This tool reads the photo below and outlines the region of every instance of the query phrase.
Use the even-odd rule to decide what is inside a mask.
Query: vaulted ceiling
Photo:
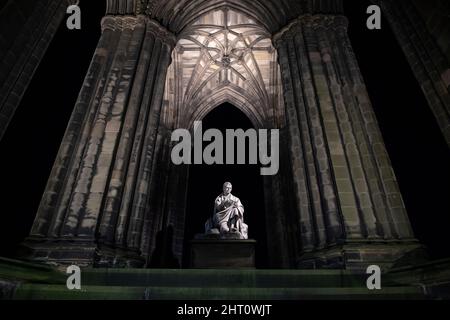
[[[312,14],[343,13],[342,0],[107,0],[107,14],[144,14],[157,21],[177,36],[178,42],[173,52],[172,63],[168,71],[164,104],[164,119],[173,119],[175,127],[189,127],[193,121],[202,119],[207,113],[221,103],[226,102],[232,103],[246,114],[256,127],[281,127],[283,120],[283,98],[276,50],[272,46],[272,35],[282,29],[299,16],[303,14]]]
[[[311,13],[343,13],[342,0],[107,0],[107,14],[125,14],[144,13],[157,20],[173,32],[177,34],[181,33],[185,27],[191,24],[200,16],[214,9],[226,6],[247,15],[265,27],[267,31],[272,33],[276,32],[286,25],[293,19],[302,14]]]
[[[169,69],[166,87],[165,101],[170,109],[178,110],[180,124],[202,119],[205,114],[221,103],[226,102],[234,104],[250,117],[255,126],[263,126],[274,109],[280,105],[281,91],[276,52],[272,45],[270,34],[254,20],[243,14],[229,7],[221,7],[199,17],[180,34],[179,40],[173,54],[173,63]]]

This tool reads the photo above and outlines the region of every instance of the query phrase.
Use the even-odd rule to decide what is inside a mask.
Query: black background
[[[319,315],[328,319],[352,319],[377,320],[392,317],[397,319],[417,317],[422,318],[430,317],[430,313],[441,314],[448,313],[449,301],[342,301],[338,300],[328,301],[243,301],[238,301],[56,301],[0,301],[0,306],[3,311],[7,310],[16,315],[36,317],[41,316],[47,319],[61,319],[62,313],[65,319],[85,319],[87,309],[91,316],[102,318],[108,317],[117,318],[129,318],[131,312],[153,319],[157,318],[183,320],[204,319],[197,316],[181,316],[177,315],[178,308],[185,305],[210,307],[221,310],[221,305],[240,305],[244,304],[257,305],[272,305],[271,314],[264,317],[258,316],[233,316],[211,315],[206,319],[218,319],[229,320],[238,319],[253,320],[262,319],[266,320],[295,319],[302,317],[313,317]]]
[[[382,30],[370,31],[366,27],[368,1],[347,1],[345,9],[350,22],[349,34],[371,97],[374,107],[414,230],[418,239],[428,246],[433,258],[450,256],[447,234],[450,223],[450,152],[423,94],[409,66],[386,21],[383,21]],[[66,127],[100,35],[100,20],[105,11],[105,1],[82,1],[82,31],[68,31],[64,22],[58,31],[4,137],[0,143],[0,256],[11,256],[17,244],[23,240],[29,232]],[[250,229],[258,208],[251,209],[253,201],[261,197],[261,184],[256,182],[254,188],[248,187],[254,174],[244,176],[236,171],[232,175],[224,172],[223,180],[229,175],[235,187],[234,193],[243,200],[247,197]],[[208,171],[203,168],[194,168],[191,173],[191,201],[199,193],[202,183],[210,178]],[[215,122],[214,117],[225,120],[237,116],[247,121],[232,108],[227,108],[231,113],[219,109],[210,116],[214,125],[228,124],[224,122]],[[220,192],[222,179],[208,190],[213,200]],[[203,216],[199,216],[189,232],[193,234],[199,231],[198,222],[203,226]],[[256,238],[261,231],[259,226],[250,231]],[[192,181],[195,174],[200,178]]]

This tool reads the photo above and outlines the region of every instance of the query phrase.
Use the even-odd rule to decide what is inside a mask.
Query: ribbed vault
[[[212,10],[226,6],[237,11],[244,13],[259,23],[272,33],[276,32],[286,25],[291,20],[302,14],[311,13],[343,13],[342,0],[107,0],[107,14],[125,14],[144,13],[157,20],[171,31],[177,34],[181,33],[185,27],[191,24],[200,16]]]
[[[172,56],[172,64],[169,68],[166,85],[165,102],[169,110],[176,110],[177,126],[186,127],[191,127],[194,121],[201,120],[210,111],[221,103],[228,102],[233,104],[244,112],[252,121],[255,127],[261,127],[270,126],[271,115],[276,114],[282,104],[282,91],[276,51],[273,47],[270,35],[257,21],[229,7],[223,7],[211,11],[199,17],[180,34],[178,42]]]

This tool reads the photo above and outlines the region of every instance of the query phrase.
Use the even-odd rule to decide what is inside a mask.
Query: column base
[[[143,268],[147,260],[139,254],[139,252],[121,248],[115,248],[108,246],[103,245],[99,245],[95,258],[94,267],[103,268]]]
[[[300,258],[297,265],[298,269],[343,269],[365,271],[369,265],[377,265],[386,270],[396,267],[416,264],[426,262],[428,258],[425,247],[416,240],[404,241],[365,241],[348,240],[344,243],[311,252],[304,253]]]
[[[119,268],[142,268],[145,264],[145,259],[137,253],[126,250],[100,246],[93,240],[62,240],[43,238],[27,238],[21,245],[18,251],[17,257],[23,260],[57,266],[72,265],[76,265],[82,267],[99,267],[108,268],[112,267]]]
[[[97,248],[96,244],[91,240],[61,240],[45,238],[27,238],[20,246],[17,255],[17,257],[23,260],[55,266],[74,265],[82,267],[88,267],[93,266]]]

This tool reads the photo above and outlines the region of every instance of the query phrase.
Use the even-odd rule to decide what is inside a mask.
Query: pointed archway
[[[266,241],[267,233],[265,219],[264,193],[263,178],[260,174],[260,165],[190,165],[189,172],[187,199],[183,262],[184,267],[189,266],[189,253],[190,241],[194,239],[195,235],[204,232],[204,223],[212,215],[214,199],[220,194],[224,182],[228,181],[233,184],[233,194],[240,198],[245,208],[244,218],[249,227],[249,238],[257,240],[257,248],[256,263],[258,268],[268,267]],[[243,112],[229,103],[225,103],[213,109],[203,120],[202,124],[205,131],[212,128],[221,130],[225,135],[225,129],[254,129],[253,124]]]

